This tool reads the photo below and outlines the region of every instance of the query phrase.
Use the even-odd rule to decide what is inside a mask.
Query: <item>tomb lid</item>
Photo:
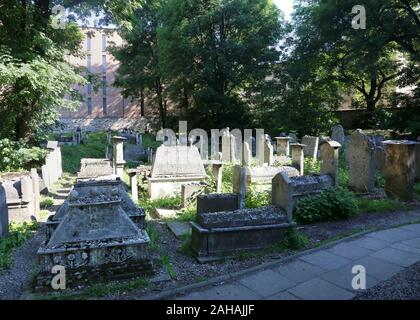
[[[184,146],[179,145],[175,146],[161,146],[157,148],[154,162],[152,166],[151,173],[151,178],[168,177],[205,177],[206,175],[205,169],[197,147],[193,146]]]
[[[276,137],[273,139],[280,140],[289,140],[292,138],[288,136],[286,137]]]
[[[339,142],[332,140],[324,140],[322,144],[320,145],[327,143],[331,146],[330,147],[334,148],[338,148],[342,146],[341,145]]]
[[[58,145],[59,147],[58,141],[48,141],[47,144],[47,149],[54,149],[58,148]]]
[[[302,148],[307,147],[307,145],[306,144],[296,143],[291,143],[290,146],[298,146]]]
[[[126,137],[120,136],[113,136],[112,139],[117,142],[126,141],[127,139]]]

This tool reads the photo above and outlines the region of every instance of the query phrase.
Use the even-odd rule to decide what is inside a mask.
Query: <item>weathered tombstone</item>
[[[295,143],[290,145],[291,147],[292,166],[299,170],[300,177],[304,175],[304,149],[305,145]]]
[[[137,202],[138,200],[138,172],[135,168],[134,170],[127,170],[127,172],[129,179],[129,184],[131,188],[131,194],[133,201]]]
[[[31,170],[31,175],[32,185],[34,196],[34,204],[33,202],[34,213],[35,217],[39,217],[40,207],[40,194],[39,181],[39,177],[36,169],[34,168],[32,169]]]
[[[198,137],[199,141],[196,143],[192,144],[190,144],[195,146],[199,149],[200,155],[203,161],[209,160],[208,159],[208,137],[206,132],[202,129],[193,129],[189,134],[189,139],[195,141]]]
[[[47,149],[55,150],[59,146],[58,141],[48,141],[47,144]]]
[[[262,130],[257,130],[256,139],[256,157],[259,165],[264,165],[265,161],[264,157],[265,155],[264,148],[265,140],[264,131]]]
[[[375,154],[375,144],[373,140],[359,129],[352,133],[351,140],[346,149],[346,157],[349,169],[349,187],[354,191],[359,193],[372,192],[375,186],[376,159]]]
[[[8,212],[8,208],[6,200],[6,194],[1,182],[0,183],[0,239],[6,237],[8,234],[9,221]]]
[[[302,144],[305,145],[304,149],[304,156],[306,157],[310,157],[315,160],[316,160],[318,151],[319,139],[320,138],[316,137],[305,135],[302,139]]]
[[[124,158],[124,141],[126,141],[126,138],[118,136],[115,136],[111,139],[113,139],[113,162],[114,174],[119,177],[122,181],[123,177],[124,167],[125,163]]]
[[[170,147],[160,146],[157,150],[153,163],[150,178],[148,179],[149,187],[149,197],[153,199],[172,195],[181,192],[181,185],[185,183],[200,182],[206,178],[206,174],[203,163],[197,148],[194,146],[191,147],[178,145]]]
[[[342,125],[337,125],[332,128],[331,138],[333,141],[337,141],[340,145],[343,145],[345,141],[345,136],[344,129]]]
[[[181,204],[183,208],[187,208],[190,204],[196,197],[197,196],[203,192],[204,186],[203,184],[199,183],[187,183],[181,185]]]
[[[413,198],[413,194],[415,175],[415,152],[416,142],[404,140],[390,140],[382,142],[386,147],[386,152],[387,156],[386,160],[385,183],[385,189],[387,196],[396,197],[404,201],[411,201]]]
[[[264,160],[268,165],[269,166],[273,165],[274,160],[273,157],[273,147],[270,141],[265,140],[264,143]]]
[[[233,192],[239,194],[240,198],[240,208],[245,208],[246,187],[246,169],[239,165],[237,165],[233,167],[233,177],[232,182],[233,188]]]
[[[325,174],[330,175],[333,179],[333,185],[337,188],[339,181],[338,182],[339,162],[339,150],[341,146],[337,141],[325,141],[320,147],[320,161],[321,159],[320,174],[325,176]]]
[[[231,137],[229,131],[227,130],[228,131],[224,131],[222,137],[222,160],[224,163],[228,163],[231,162]]]
[[[280,155],[289,156],[290,154],[290,137],[276,137],[277,145],[277,155],[280,156]]]
[[[277,206],[286,211],[289,222],[293,222],[293,211],[298,200],[305,197],[317,194],[333,186],[333,178],[329,175],[312,175],[289,177],[285,172],[281,172],[275,176],[272,181],[272,205]]]
[[[78,174],[78,178],[81,179],[94,178],[106,176],[110,176],[114,174],[114,169],[113,169],[111,160],[107,159],[81,159],[80,171]]]
[[[235,193],[230,194],[228,193],[221,194],[213,194],[199,195],[197,198],[197,214],[214,212],[231,211],[236,210],[240,208],[240,198],[239,194]]]

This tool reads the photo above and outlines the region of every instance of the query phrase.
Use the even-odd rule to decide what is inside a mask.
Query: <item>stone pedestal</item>
[[[415,159],[415,152],[416,142],[404,140],[399,141],[397,140],[389,140],[382,143],[386,146],[386,157],[385,184],[385,189],[387,196],[396,197],[404,201],[411,201],[413,198],[413,191],[415,175],[415,169],[414,165]]]
[[[299,170],[300,177],[304,175],[304,149],[305,145],[303,144],[292,144],[290,145],[291,149],[292,165],[292,166]]]
[[[320,175],[330,175],[333,179],[333,184],[336,188],[338,185],[339,155],[339,151],[341,144],[336,141],[325,141],[320,148],[320,156],[321,160]]]
[[[132,170],[127,172],[129,177],[129,182],[131,189],[132,197],[133,201],[137,202],[138,200],[138,174],[136,170]]]
[[[276,137],[277,145],[277,154],[278,156],[282,155],[289,156],[290,154],[290,137]]]
[[[123,179],[123,172],[125,163],[124,158],[124,141],[126,141],[126,137],[117,136],[112,137],[113,143],[113,162],[114,174],[118,176],[122,181]]]

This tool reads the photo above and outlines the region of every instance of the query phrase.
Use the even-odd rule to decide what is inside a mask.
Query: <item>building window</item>
[[[91,70],[92,66],[92,56],[93,55],[89,54],[87,56],[87,66],[88,72],[89,72],[93,71]]]
[[[87,34],[87,51],[91,51],[91,35],[89,34]]]
[[[106,62],[107,64],[106,59],[106,55],[102,55],[102,73],[105,74],[106,74],[106,69],[107,67]]]
[[[107,47],[107,41],[106,36],[104,33],[102,36],[102,51],[105,52]]]
[[[91,115],[92,113],[92,98],[90,97],[88,97],[88,115]]]
[[[103,111],[104,115],[107,115],[107,98],[105,97],[103,97]]]

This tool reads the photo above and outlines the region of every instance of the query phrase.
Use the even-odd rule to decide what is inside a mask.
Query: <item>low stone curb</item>
[[[191,284],[186,286],[169,290],[161,293],[140,298],[140,300],[170,300],[181,294],[185,293],[192,290],[198,289],[217,284],[220,284],[229,280],[234,280],[248,274],[265,269],[269,269],[273,267],[298,258],[304,255],[327,249],[337,244],[358,238],[367,234],[380,231],[393,229],[408,225],[419,223],[417,220],[412,222],[403,224],[391,227],[392,228],[375,228],[360,232],[325,244],[319,247],[316,247],[300,252],[294,254],[285,258],[255,266],[247,269],[230,274],[220,276],[198,283]]]

